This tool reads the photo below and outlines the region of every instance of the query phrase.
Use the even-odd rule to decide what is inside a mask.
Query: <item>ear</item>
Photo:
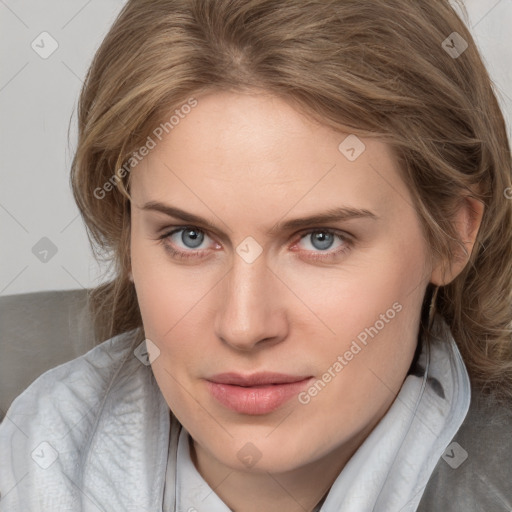
[[[131,270],[128,273],[128,278],[133,284],[134,280],[133,282],[133,276]]]
[[[454,260],[450,261],[439,261],[433,268],[430,281],[435,285],[442,286],[448,284],[458,276],[466,266],[473,249],[478,231],[482,220],[484,209],[484,204],[479,200],[465,195],[457,213],[455,221],[456,230],[466,249],[467,253],[466,255],[459,246],[457,247]]]

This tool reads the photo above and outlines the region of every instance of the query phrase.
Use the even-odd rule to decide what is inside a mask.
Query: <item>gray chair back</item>
[[[85,353],[95,345],[92,322],[87,307],[87,289],[37,292],[17,295],[0,296],[0,422],[3,418],[13,400],[22,392],[39,376],[46,371]]]

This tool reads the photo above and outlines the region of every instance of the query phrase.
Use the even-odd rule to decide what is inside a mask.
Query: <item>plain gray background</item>
[[[124,4],[123,0],[89,0],[43,1],[0,0],[0,113],[0,146],[1,156],[0,179],[0,296],[37,291],[94,287],[102,281],[102,271],[94,260],[83,225],[69,188],[69,170],[76,141],[76,104],[82,82],[95,51]],[[512,100],[512,0],[466,0],[470,28],[487,65],[508,124],[509,137],[511,136]],[[45,55],[57,45],[57,49],[50,55]]]

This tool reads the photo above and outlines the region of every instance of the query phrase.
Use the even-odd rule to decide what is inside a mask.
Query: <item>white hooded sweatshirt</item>
[[[157,384],[148,361],[140,357],[145,345],[133,330],[105,341],[81,356],[44,373],[14,400],[0,426],[0,512],[227,512],[231,511],[200,476],[190,458],[188,433],[170,411]],[[467,371],[458,349],[443,319],[436,316],[439,335],[423,341],[418,359],[409,372],[392,406],[350,459],[316,510],[320,512],[416,512],[426,485],[441,457],[449,463],[459,463],[464,457],[464,450],[450,442],[463,422],[470,406],[471,388]]]

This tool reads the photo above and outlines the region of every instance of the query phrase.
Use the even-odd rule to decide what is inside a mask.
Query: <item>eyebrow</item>
[[[375,220],[380,218],[373,212],[366,209],[358,209],[350,207],[339,207],[329,209],[323,212],[306,217],[293,219],[279,222],[267,231],[267,235],[273,235],[280,231],[286,231],[313,226],[311,225],[361,218],[367,218]],[[205,227],[213,231],[219,231],[217,227],[207,219],[201,217],[173,206],[167,205],[157,201],[151,201],[144,204],[140,209],[147,211],[157,211],[192,224]]]

